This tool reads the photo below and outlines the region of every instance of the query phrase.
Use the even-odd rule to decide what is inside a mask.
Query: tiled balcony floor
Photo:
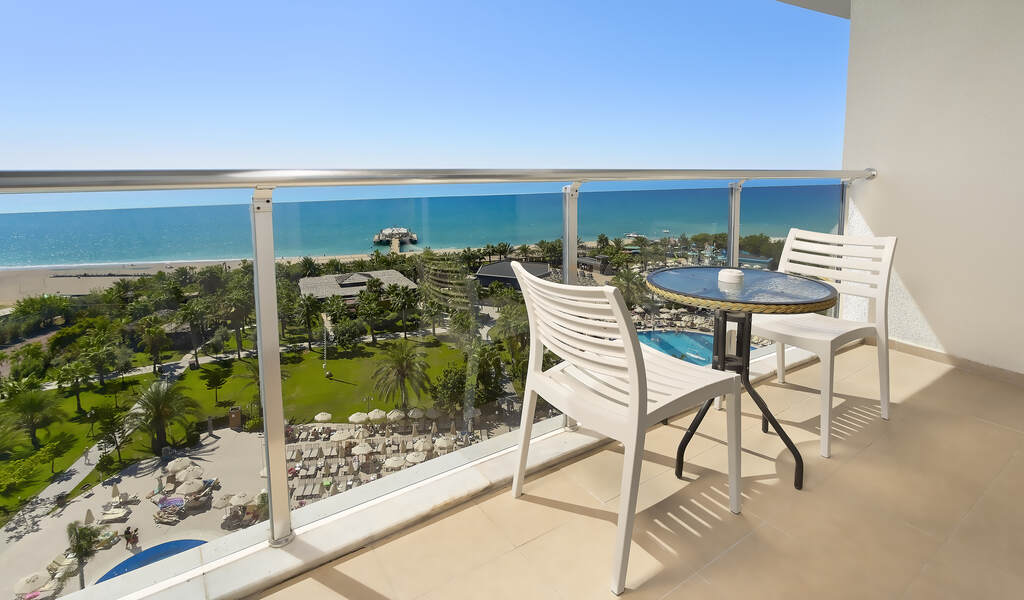
[[[863,345],[838,356],[832,459],[818,456],[818,364],[790,373],[786,385],[764,382],[758,388],[801,449],[806,468],[804,491],[792,488],[793,461],[776,436],[761,434],[757,412],[748,399],[743,406],[743,515],[733,515],[727,510],[725,413],[712,411],[688,450],[687,481],[678,481],[672,472],[674,449],[691,415],[649,432],[625,597],[678,599],[779,598],[1012,598],[1024,590],[1024,428],[1024,389],[900,352],[892,353],[893,405],[888,423],[878,418],[875,348]],[[269,599],[541,599],[610,598],[611,559],[622,453],[614,443],[586,456],[529,478],[523,499],[513,500],[507,488],[474,500],[418,526],[294,578],[258,596]]]

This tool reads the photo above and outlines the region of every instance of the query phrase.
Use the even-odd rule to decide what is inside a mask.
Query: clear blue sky
[[[248,2],[2,2],[4,26],[0,38],[0,169],[466,167],[839,168],[841,159],[849,21],[768,0],[636,2],[448,2]]]

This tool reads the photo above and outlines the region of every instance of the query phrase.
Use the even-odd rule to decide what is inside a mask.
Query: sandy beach
[[[92,291],[105,289],[120,279],[152,275],[162,271],[168,272],[183,266],[201,267],[222,264],[230,268],[237,268],[242,261],[238,259],[214,260],[175,261],[70,265],[31,267],[0,267],[0,308],[12,306],[19,298],[43,294],[56,294],[72,296],[86,295]],[[320,255],[311,257],[320,263],[335,259],[344,262],[370,258],[370,253],[341,255]],[[438,253],[460,253],[463,248],[439,248],[431,250]],[[278,257],[277,263],[298,262],[303,257]],[[425,248],[410,249],[407,245],[403,254],[421,253]],[[583,244],[589,247],[593,242]],[[383,246],[380,251],[387,252]]]
[[[0,307],[10,306],[23,297],[42,294],[57,294],[74,296],[87,294],[92,291],[105,289],[120,279],[152,275],[160,271],[168,272],[179,267],[190,266],[201,268],[206,266],[222,264],[236,269],[242,260],[199,260],[195,261],[176,261],[42,267],[6,268],[0,269]],[[319,262],[335,259],[349,261],[368,258],[368,254],[313,257]],[[296,262],[301,257],[283,257],[276,260],[281,263]]]

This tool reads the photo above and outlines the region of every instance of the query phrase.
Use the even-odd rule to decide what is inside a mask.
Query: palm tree
[[[66,531],[70,550],[77,560],[80,589],[85,589],[84,566],[87,560],[93,557],[97,551],[96,547],[100,537],[100,529],[94,526],[81,524],[78,520],[68,524]]]
[[[377,392],[390,401],[396,395],[400,396],[402,410],[408,410],[408,392],[410,387],[418,399],[429,388],[428,365],[424,351],[406,340],[398,340],[388,346],[381,356],[373,375]]]
[[[41,446],[37,433],[38,429],[46,428],[51,424],[65,419],[66,415],[60,406],[60,402],[56,395],[39,390],[26,390],[12,397],[4,404],[5,410],[11,414],[16,422],[28,435],[34,449],[38,450]]]
[[[632,308],[642,303],[646,294],[646,289],[645,279],[643,275],[630,269],[621,269],[610,282],[620,290],[627,305]]]
[[[157,375],[160,361],[160,354],[162,350],[170,341],[162,325],[154,318],[147,318],[143,322],[142,342],[151,356],[153,373]]]
[[[423,302],[422,311],[422,315],[430,321],[432,335],[436,335],[436,324],[443,311],[442,305],[438,301],[428,299]]]
[[[118,463],[122,462],[120,448],[123,444],[126,436],[125,425],[125,414],[114,405],[102,405],[94,408],[91,413],[92,420],[98,428],[95,438],[114,448],[117,454]]]
[[[300,259],[298,267],[302,277],[315,277],[321,275],[321,266],[311,257],[305,256]]]
[[[199,301],[199,299],[195,299],[180,306],[175,315],[174,320],[180,324],[188,325],[190,330],[190,340],[192,344],[195,364],[196,368],[199,368],[199,359],[198,355],[199,339],[206,317],[206,311]]]
[[[0,458],[4,458],[12,452],[16,448],[21,445],[24,438],[24,432],[14,417],[8,414],[0,414]]]
[[[365,322],[369,330],[371,337],[371,343],[376,344],[376,331],[378,324],[385,318],[385,309],[381,300],[380,293],[372,291],[369,285],[367,288],[360,292],[357,297],[357,313],[360,319]]]
[[[516,251],[519,256],[525,261],[529,261],[531,257],[532,253],[532,249],[531,245],[527,244],[523,244],[518,247]]]
[[[408,328],[407,319],[407,314],[409,310],[414,310],[419,300],[419,295],[415,289],[393,284],[388,287],[387,294],[392,309],[401,314],[403,325],[403,338],[407,339]]]
[[[167,427],[172,424],[186,426],[189,417],[199,415],[199,405],[195,400],[187,396],[172,383],[164,381],[155,381],[144,391],[139,396],[131,418],[132,423],[150,434],[152,451],[158,455],[167,444]]]
[[[501,242],[495,246],[495,250],[498,255],[500,259],[504,259],[508,257],[512,249],[512,247],[509,243],[505,242]]]
[[[76,398],[76,410],[79,414],[84,412],[81,402],[80,395],[83,386],[87,381],[92,372],[91,367],[82,361],[78,360],[66,364],[58,369],[56,379],[57,383],[60,388],[69,388]]]
[[[303,295],[297,300],[295,311],[297,319],[300,321],[306,330],[307,336],[307,344],[310,351],[312,351],[312,335],[313,329],[320,320],[321,306],[321,300],[313,295]]]
[[[240,289],[236,289],[227,293],[222,297],[221,302],[225,309],[225,316],[235,331],[237,359],[241,359],[242,341],[242,330],[253,306],[253,300],[252,295]]]
[[[111,365],[114,361],[116,352],[116,344],[112,332],[104,328],[97,328],[84,335],[79,344],[82,349],[82,357],[93,369],[96,373],[100,386],[104,386],[106,374],[110,371]]]

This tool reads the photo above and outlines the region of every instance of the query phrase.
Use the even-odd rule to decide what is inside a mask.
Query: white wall
[[[852,191],[848,231],[899,236],[895,264],[895,286],[890,299],[890,329],[892,338],[943,351],[955,356],[1024,373],[1024,88],[1024,0],[853,0],[851,9],[850,50],[843,168],[877,167],[879,175],[874,181],[857,183]]]

